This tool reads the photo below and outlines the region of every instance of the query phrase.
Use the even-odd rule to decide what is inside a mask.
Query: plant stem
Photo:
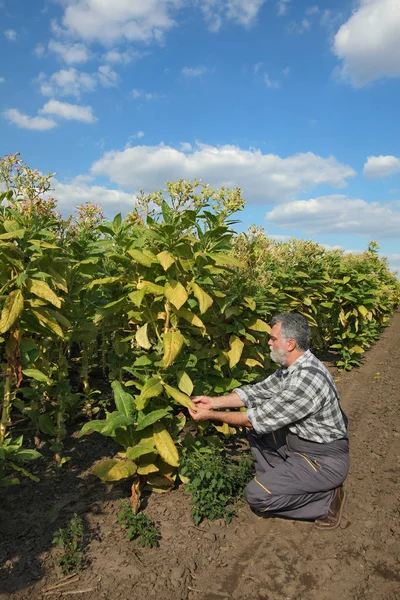
[[[11,385],[12,377],[12,371],[11,367],[7,367],[6,376],[4,386],[4,392],[2,412],[0,427],[0,447],[4,446],[4,443],[7,431],[7,426],[9,425],[10,421],[12,403],[11,399],[12,399]]]

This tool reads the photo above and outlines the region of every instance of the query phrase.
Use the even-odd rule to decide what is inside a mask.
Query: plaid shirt
[[[332,377],[326,367],[308,350],[289,367],[281,367],[273,374],[257,384],[244,386],[234,390],[247,407],[247,416],[257,434],[263,434],[271,432],[286,426],[293,433],[306,440],[323,443],[346,437],[347,433],[347,427],[339,403],[338,393]]]

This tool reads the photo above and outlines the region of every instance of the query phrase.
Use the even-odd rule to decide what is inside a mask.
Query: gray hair
[[[305,317],[297,313],[291,313],[284,313],[274,316],[271,321],[271,327],[281,322],[281,335],[284,340],[295,339],[298,350],[308,350],[310,346],[310,328]]]

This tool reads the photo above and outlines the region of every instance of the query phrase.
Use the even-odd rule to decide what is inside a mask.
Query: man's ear
[[[287,343],[288,343],[288,351],[292,351],[295,350],[297,345],[295,340],[293,339],[289,339]]]

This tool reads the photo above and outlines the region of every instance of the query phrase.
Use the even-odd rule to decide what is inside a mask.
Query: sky
[[[354,252],[366,250],[370,239],[378,242],[392,269],[400,270],[400,134],[398,110],[400,94],[400,0],[284,0],[0,0],[0,155],[18,153],[32,167],[55,174],[53,194],[63,215],[71,214],[76,206],[87,201],[101,203],[107,218],[133,208],[136,192],[164,189],[167,181],[198,178],[214,187],[240,187],[246,204],[236,230],[245,231],[252,223],[264,228],[268,236],[283,241],[293,236]]]

